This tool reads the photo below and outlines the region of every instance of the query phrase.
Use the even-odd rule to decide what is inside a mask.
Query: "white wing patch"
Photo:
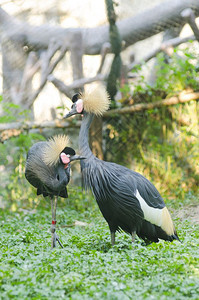
[[[144,214],[144,219],[155,225],[160,226],[169,236],[174,234],[174,230],[175,230],[171,217],[167,208],[165,207],[161,209],[157,208],[150,207],[142,197],[137,189],[135,195],[139,202],[142,210]]]
[[[156,225],[161,227],[162,223],[162,211],[163,209],[154,208],[149,206],[144,199],[143,199],[138,190],[137,189],[135,195],[139,202],[142,210],[144,214],[144,219]]]

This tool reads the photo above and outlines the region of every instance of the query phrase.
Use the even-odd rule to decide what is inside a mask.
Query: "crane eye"
[[[59,175],[60,174],[57,174],[57,178],[58,182],[60,178]]]

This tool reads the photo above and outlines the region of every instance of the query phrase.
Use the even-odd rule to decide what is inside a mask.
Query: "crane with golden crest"
[[[83,177],[83,182],[85,189],[91,189],[101,212],[108,224],[110,229],[112,246],[115,244],[115,233],[121,229],[131,235],[133,242],[136,234],[145,241],[157,242],[161,239],[168,241],[179,240],[179,239],[169,212],[161,196],[153,184],[142,175],[121,165],[114,163],[101,160],[94,156],[89,146],[89,129],[93,119],[94,115],[101,116],[109,108],[110,102],[109,96],[103,86],[100,85],[87,92],[80,94],[75,94],[72,99],[73,105],[65,118],[78,114],[83,115],[79,136],[79,154],[87,158],[81,161],[81,169]]]
[[[69,138],[65,135],[59,135],[53,137],[46,141],[41,141],[36,143],[32,146],[28,152],[27,157],[25,171],[25,176],[29,183],[34,186],[37,190],[37,195],[41,194],[45,197],[50,197],[51,201],[52,219],[51,231],[52,235],[52,248],[56,247],[56,240],[63,249],[63,247],[55,231],[56,225],[56,215],[57,199],[59,195],[64,198],[68,198],[67,188],[66,187],[69,182],[70,178],[70,162],[76,160],[83,159],[83,157],[76,155],[75,150],[69,146]]]

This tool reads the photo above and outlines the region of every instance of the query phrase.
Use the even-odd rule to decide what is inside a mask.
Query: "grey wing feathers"
[[[84,184],[86,188],[90,187],[97,199],[100,198],[100,201],[106,201],[107,196],[108,194],[109,199],[114,199],[115,204],[120,207],[120,206],[128,208],[133,207],[134,211],[136,210],[136,214],[141,217],[143,214],[138,200],[135,195],[137,190],[149,206],[156,208],[161,208],[165,207],[165,203],[157,190],[153,184],[143,176],[140,174],[120,165],[114,163],[106,162],[100,163],[101,161],[95,158],[98,162],[92,165],[96,167],[88,166],[82,170],[84,180]],[[85,171],[86,173],[84,177]]]
[[[150,207],[157,208],[161,209],[165,207],[165,204],[160,194],[153,184],[150,181],[140,174],[132,171],[130,172],[133,172],[133,177],[132,179],[136,180],[137,185],[137,189],[142,197],[145,201]]]
[[[135,196],[136,191],[137,189],[144,200],[145,200],[148,205],[154,208],[161,208],[165,207],[165,204],[161,196],[158,191],[152,183],[142,175],[127,168],[113,163],[111,163],[112,167],[111,170],[111,174],[115,168],[116,174],[117,177],[119,173],[119,179],[117,183],[119,186],[121,191],[125,196],[127,199],[130,195],[130,198]],[[117,185],[116,188],[118,187]]]
[[[84,187],[87,188],[91,188],[92,191],[96,198],[97,202],[104,203],[108,200],[110,204],[111,203],[115,210],[122,211],[129,215],[133,212],[133,213],[143,219],[143,213],[140,206],[139,202],[135,196],[134,193],[136,187],[133,180],[127,187],[124,176],[122,176],[121,171],[118,167],[118,165],[113,163],[104,162],[101,164],[99,159],[98,161],[97,168],[90,165],[82,170]]]

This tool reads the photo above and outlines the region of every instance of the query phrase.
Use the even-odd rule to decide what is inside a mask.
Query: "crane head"
[[[73,105],[72,106],[70,111],[66,114],[65,118],[67,118],[73,115],[78,114],[84,114],[84,112],[90,113],[94,114],[98,116],[103,114],[109,108],[110,104],[110,98],[104,86],[102,85],[97,85],[96,87],[85,92],[81,94],[75,94],[72,98]]]
[[[58,135],[52,137],[47,141],[44,144],[44,145],[41,150],[42,154],[41,155],[42,159],[45,164],[46,165],[51,167],[56,165],[59,163],[63,164],[67,167],[70,162],[75,160],[84,159],[85,157],[80,156],[76,155],[75,151],[72,147],[65,146],[69,144],[69,140],[67,136],[65,135]]]
[[[75,94],[72,98],[72,101],[73,103],[71,107],[71,109],[64,118],[67,118],[73,115],[79,114],[83,114],[84,109],[82,95],[79,93]]]
[[[71,161],[79,160],[84,159],[85,159],[85,157],[77,155],[76,154],[75,150],[73,148],[69,147],[65,147],[60,154],[60,163],[63,164],[65,169],[66,169]]]

